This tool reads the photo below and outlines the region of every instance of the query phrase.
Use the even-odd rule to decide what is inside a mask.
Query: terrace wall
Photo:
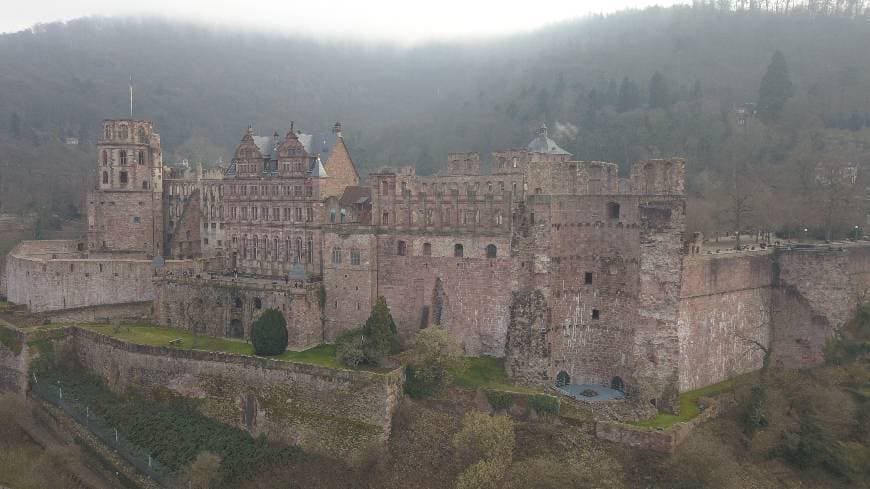
[[[385,441],[389,437],[392,417],[403,392],[403,375],[400,369],[385,373],[333,369],[314,365],[277,361],[248,356],[130,344],[89,330],[71,328],[77,357],[80,363],[103,378],[109,387],[119,391],[129,388],[149,390],[167,390],[184,397],[198,400],[197,405],[201,413],[218,421],[248,431],[254,436],[263,435],[270,439],[298,445],[309,450],[340,456],[356,456]]]

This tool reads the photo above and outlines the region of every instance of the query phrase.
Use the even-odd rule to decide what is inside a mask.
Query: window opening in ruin
[[[127,185],[128,181],[128,173],[126,172],[120,172],[119,176],[119,180],[121,185]]]
[[[432,247],[430,243],[424,243],[423,246],[423,253],[422,251],[423,256],[431,256],[432,251]]]
[[[388,212],[384,212],[382,215],[382,225],[388,225],[389,223],[389,214]]]
[[[330,223],[335,223],[336,214],[336,210],[335,209],[331,209],[330,212]]]
[[[455,244],[454,249],[454,257],[461,258],[465,257],[464,256],[464,248],[462,244]]]
[[[335,264],[340,264],[341,262],[341,248],[339,247],[334,247],[333,249],[332,258],[332,262]]]
[[[144,165],[145,160],[143,151],[138,151],[138,164],[140,165]]]
[[[496,258],[497,256],[497,248],[494,244],[490,244],[486,246],[486,257],[489,258]]]
[[[122,165],[126,165],[127,163],[127,152],[123,150],[121,152],[120,150],[119,156],[120,164]]]
[[[346,211],[345,209],[341,209],[340,212],[340,223],[345,223],[346,219]]]
[[[138,216],[134,216],[132,220],[133,223],[138,224],[141,222],[140,217]]]
[[[108,155],[106,150],[103,150],[102,153],[102,165],[105,166],[108,164]]]
[[[555,381],[555,387],[562,387],[566,386],[570,384],[570,377],[568,373],[564,371],[560,371],[557,375]]]
[[[142,184],[142,189],[148,190],[148,183],[147,181],[143,181]]]
[[[355,248],[352,248],[350,252],[351,261],[351,265],[360,265],[361,259],[359,250]]]
[[[241,298],[235,298],[234,301],[234,307],[237,308],[242,308],[243,306],[243,302]]]
[[[441,325],[443,312],[446,300],[446,296],[441,279],[436,277],[433,294],[432,319],[433,324],[437,325]]]
[[[611,383],[611,388],[618,391],[623,392],[625,391],[625,386],[623,380],[618,376],[616,376],[612,378]]]
[[[253,303],[254,301],[254,308],[257,309],[261,309],[262,307],[262,300],[260,299],[261,298],[255,297]]]
[[[593,309],[592,312],[592,319],[594,320],[598,320],[600,317],[600,311],[596,309]]]
[[[607,215],[609,219],[619,219],[620,215],[620,204],[613,202],[607,203]]]
[[[108,180],[109,180],[107,172],[103,172],[102,177],[102,183],[104,184],[108,184]]]
[[[397,255],[400,256],[406,256],[406,242],[401,240],[397,242]]]
[[[584,277],[584,283],[587,285],[591,285],[593,282],[593,276],[592,272],[585,272]]]

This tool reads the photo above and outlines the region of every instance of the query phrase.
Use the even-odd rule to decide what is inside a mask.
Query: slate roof
[[[339,201],[341,206],[349,207],[356,204],[357,205],[364,204],[371,200],[371,187],[350,186],[345,188],[344,192]]]

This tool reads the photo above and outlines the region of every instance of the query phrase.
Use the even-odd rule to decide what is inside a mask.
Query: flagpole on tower
[[[133,76],[131,73],[130,78],[129,88],[130,96],[130,117],[132,120],[133,116]]]

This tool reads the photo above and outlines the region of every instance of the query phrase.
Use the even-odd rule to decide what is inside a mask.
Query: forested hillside
[[[162,137],[166,160],[225,161],[249,123],[262,132],[286,131],[292,119],[303,129],[322,129],[340,119],[355,159],[364,171],[382,165],[413,165],[422,173],[435,172],[448,151],[482,151],[525,145],[538,125],[546,121],[558,142],[578,158],[616,161],[625,168],[635,159],[660,156],[687,157],[693,228],[711,233],[738,229],[791,232],[808,227],[816,234],[847,234],[863,221],[860,200],[820,174],[841,175],[845,168],[870,163],[870,26],[861,2],[811,2],[811,8],[788,2],[789,9],[736,7],[731,2],[626,12],[568,22],[530,33],[485,41],[433,43],[406,48],[391,45],[285,37],[153,20],[83,19],[0,36],[0,207],[14,211],[32,209],[67,217],[80,211],[85,188],[94,178],[90,175],[99,120],[128,115],[128,79],[135,77],[135,116],[154,120]],[[750,102],[745,124],[738,124],[737,110]],[[78,146],[63,145],[65,137],[78,137]]]

